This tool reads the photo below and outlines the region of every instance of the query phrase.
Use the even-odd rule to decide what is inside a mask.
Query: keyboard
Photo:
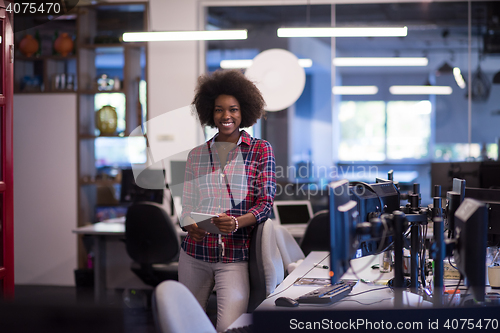
[[[253,325],[247,325],[241,327],[233,328],[226,330],[225,333],[254,333],[253,329]]]
[[[299,303],[320,304],[331,304],[336,302],[342,299],[348,295],[356,284],[358,281],[341,281],[336,284],[320,287],[314,290],[303,295],[296,299]]]

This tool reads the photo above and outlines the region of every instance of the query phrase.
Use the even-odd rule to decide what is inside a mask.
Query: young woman
[[[219,132],[204,144],[193,149],[189,154],[186,167],[182,206],[181,224],[189,233],[183,241],[179,264],[179,279],[195,296],[205,310],[211,292],[215,289],[217,297],[217,331],[223,331],[247,309],[249,295],[248,254],[251,232],[255,224],[265,222],[270,215],[276,190],[275,165],[274,153],[269,142],[251,137],[248,133],[239,129],[251,126],[264,115],[264,100],[258,88],[238,70],[221,71],[199,77],[193,104],[201,124],[217,128]],[[193,212],[204,213],[213,215],[212,222],[223,234],[211,234],[200,228],[189,215]]]

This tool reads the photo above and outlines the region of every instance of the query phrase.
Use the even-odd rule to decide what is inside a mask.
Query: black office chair
[[[127,253],[132,258],[133,262],[131,269],[146,285],[156,286],[162,281],[171,279],[178,280],[178,258],[180,250],[180,238],[170,218],[162,207],[155,203],[151,202],[139,202],[131,205],[127,210],[125,226],[125,240]]]
[[[329,210],[323,210],[316,213],[311,219],[308,223],[303,237],[301,241],[300,246],[305,256],[306,256],[312,251],[330,251],[330,215]]]

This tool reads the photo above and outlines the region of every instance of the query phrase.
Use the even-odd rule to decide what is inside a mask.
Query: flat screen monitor
[[[313,214],[311,203],[307,200],[276,200],[273,205],[274,219],[275,222],[282,225],[299,226],[306,226],[309,220],[312,218]]]
[[[351,199],[357,202],[361,221],[369,221],[373,218],[378,217],[383,213],[391,213],[396,210],[400,210],[400,193],[393,182],[384,182],[373,184],[363,184],[354,182],[350,189]]]
[[[475,188],[467,187],[465,189],[465,197],[475,199],[488,204],[488,225],[487,246],[500,246],[500,189]]]
[[[481,164],[480,171],[480,182],[481,188],[496,189],[500,189],[500,162],[496,161],[486,161]]]
[[[488,212],[488,208],[486,204],[477,200],[466,197],[455,212],[455,233],[456,245],[454,251],[454,257],[458,270],[466,277],[466,283],[474,298],[478,301],[484,301],[485,297],[486,259],[486,254],[488,226],[487,218]]]
[[[348,210],[346,206],[344,210],[339,210],[340,207],[350,202],[349,183],[347,180],[333,182],[328,185],[329,195],[330,227],[330,273],[332,285],[340,280],[342,276],[349,268],[349,262],[352,258],[350,251],[351,245],[354,241],[355,233],[347,222],[346,216]]]
[[[465,196],[465,191],[466,181],[462,179],[454,178],[452,182],[452,191],[446,191],[446,214],[447,218],[446,221],[446,225],[448,229],[448,238],[454,238],[455,226],[455,213],[458,208],[463,201]]]
[[[376,254],[385,250],[392,243],[392,234],[389,232],[385,232],[380,235],[362,235],[358,233],[357,228],[359,223],[370,222],[362,217],[365,216],[379,217],[380,213],[380,202],[387,202],[387,207],[391,213],[399,208],[393,201],[399,202],[399,191],[394,192],[395,187],[393,183],[385,183],[379,185],[385,185],[374,189],[379,194],[380,198],[374,199],[370,195],[366,198],[362,195],[356,196],[352,194],[352,189],[346,179],[342,181],[329,183],[330,234],[330,243],[331,277],[332,283],[338,282],[343,274],[347,271],[351,259],[364,256]],[[372,203],[364,202],[364,200],[372,200]],[[386,190],[386,196],[384,197],[382,192]],[[362,210],[364,215],[359,214]]]
[[[455,178],[465,180],[468,186],[475,187],[481,187],[480,180],[480,172],[481,162],[445,162],[441,163],[431,163],[431,194],[435,185],[440,185],[442,190],[441,191],[443,198],[447,192],[453,190],[453,179]]]
[[[165,179],[163,170],[144,169],[135,179],[133,169],[122,169],[122,176],[120,196],[120,203],[130,203],[142,201],[146,201],[155,202],[161,204],[163,203],[163,195],[165,188]]]

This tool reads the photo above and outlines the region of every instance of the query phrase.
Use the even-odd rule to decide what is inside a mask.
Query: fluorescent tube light
[[[465,81],[461,73],[461,71],[458,67],[454,67],[453,70],[453,74],[456,82],[458,86],[462,89],[464,89],[466,86]]]
[[[378,86],[336,86],[332,88],[332,93],[335,95],[372,95],[377,94],[378,90]]]
[[[160,41],[183,41],[206,40],[236,40],[247,39],[247,30],[212,30],[208,31],[176,31],[154,32],[131,32],[123,34],[123,41],[128,42],[137,42]]]
[[[253,62],[253,60],[249,59],[240,59],[238,60],[224,60],[220,61],[220,67],[224,69],[234,69],[247,68],[251,66]]]
[[[220,67],[224,69],[234,69],[247,68],[251,66],[254,60],[250,59],[240,59],[238,60],[222,60],[220,63]],[[313,63],[311,59],[299,59],[298,62],[300,66],[306,68],[311,67]]]
[[[311,61],[313,60],[309,59],[305,58],[307,59],[299,59],[298,61],[300,66],[304,68],[308,68],[312,67],[313,62]]]
[[[407,26],[403,27],[370,27],[342,28],[338,27],[320,28],[278,28],[277,33],[278,37],[403,37],[407,36]]]
[[[450,86],[429,86],[425,85],[421,86],[401,85],[394,85],[389,88],[390,93],[394,95],[448,95],[452,94],[453,90]]]
[[[394,66],[428,66],[428,59],[425,57],[338,57],[333,59],[333,64],[338,67],[359,67]]]

